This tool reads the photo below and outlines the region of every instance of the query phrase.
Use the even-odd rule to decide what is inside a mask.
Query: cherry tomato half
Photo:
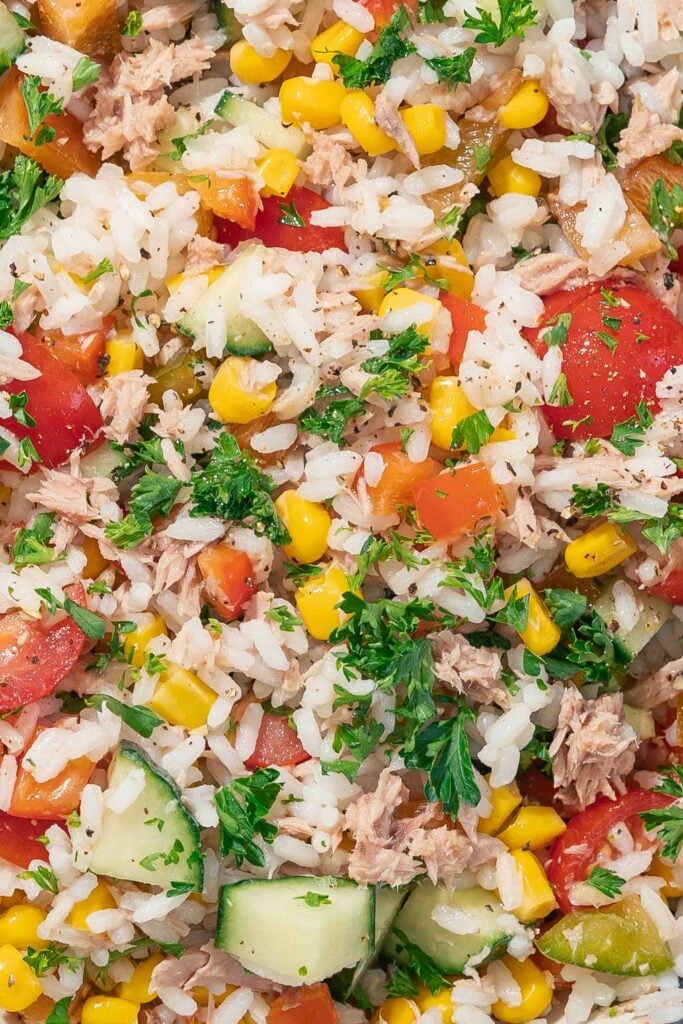
[[[262,719],[254,751],[245,762],[245,766],[251,770],[276,765],[281,766],[301,763],[310,759],[310,755],[306,752],[295,731],[284,716],[266,713]]]
[[[240,616],[256,591],[253,566],[249,556],[244,552],[236,550],[222,543],[217,543],[205,548],[198,556],[197,563],[204,582],[209,603],[227,623]]]
[[[655,298],[636,286],[615,281],[603,281],[571,291],[556,292],[545,299],[545,314],[540,327],[526,332],[528,338],[540,356],[548,350],[540,332],[556,323],[558,314],[568,314],[570,318],[562,348],[564,372],[571,401],[567,406],[544,406],[544,415],[557,438],[582,440],[591,436],[608,437],[615,425],[634,415],[637,404],[643,399],[652,411],[660,408],[655,392],[656,385],[670,368],[683,362],[683,325]]]
[[[437,461],[429,457],[418,463],[412,462],[399,443],[390,442],[374,446],[372,450],[382,456],[384,463],[384,469],[378,483],[372,486],[366,485],[373,512],[378,515],[390,515],[395,514],[412,503],[413,490],[418,483],[435,475],[441,467]],[[356,486],[363,475],[362,468],[354,481]]]
[[[333,1002],[327,985],[320,984],[287,990],[275,1000],[271,1006],[267,1015],[267,1024],[338,1024],[339,1016]]]
[[[40,620],[31,619],[20,612],[10,612],[0,618],[0,713],[12,711],[50,694],[72,669],[85,646],[86,636],[70,617],[65,617],[54,625],[48,627]],[[79,582],[65,589],[65,593],[76,603],[86,607],[85,591]]]
[[[308,188],[294,186],[284,199],[274,196],[263,199],[263,209],[256,214],[254,230],[246,229],[230,221],[217,217],[215,221],[217,241],[234,246],[251,238],[259,238],[267,247],[277,247],[300,252],[322,252],[330,247],[345,249],[344,231],[340,228],[317,227],[311,224],[311,214],[315,211],[327,209],[330,205],[322,196]],[[298,215],[304,223],[304,227],[287,221],[296,220]]]
[[[57,822],[50,820],[39,820],[18,818],[0,811],[0,857],[20,867],[27,868],[32,860],[47,860],[46,847],[38,841],[38,837],[43,835],[49,826]]]

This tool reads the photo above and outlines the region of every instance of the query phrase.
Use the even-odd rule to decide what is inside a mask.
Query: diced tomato
[[[67,336],[58,330],[52,330],[45,333],[42,340],[51,353],[64,365],[73,371],[82,385],[86,387],[93,384],[103,375],[106,363],[105,349],[109,327],[92,332]]]
[[[260,204],[260,198],[253,179],[248,177],[226,178],[209,172],[196,176],[191,183],[199,194],[202,207],[209,210],[217,217],[231,222],[250,232],[254,230],[256,217]]]
[[[475,461],[437,475],[417,485],[413,492],[418,519],[436,540],[454,540],[459,537],[476,532],[483,522],[493,519],[501,508],[496,487],[484,462]]]
[[[550,860],[546,868],[548,877],[555,889],[556,896],[562,910],[568,913],[576,907],[569,898],[572,887],[587,877],[601,847],[606,843],[609,832],[618,824],[643,812],[668,806],[674,801],[672,796],[637,789],[626,793],[614,801],[602,797],[571,819],[566,830],[553,847]]]
[[[413,490],[419,482],[433,476],[438,472],[440,465],[436,460],[429,458],[417,463],[411,461],[398,443],[390,442],[374,446],[372,450],[382,456],[385,466],[379,482],[372,486],[365,484],[373,512],[378,515],[390,515],[398,513],[412,503]],[[362,468],[355,480],[356,487],[362,477]]]
[[[403,6],[414,13],[417,13],[417,0],[406,0],[402,4],[400,0],[361,0],[362,5],[371,13],[375,21],[375,28],[379,29],[385,26],[399,7]]]
[[[335,227],[317,227],[311,224],[311,214],[315,211],[327,209],[330,205],[322,196],[308,188],[294,186],[284,200],[274,195],[263,200],[263,207],[256,215],[254,229],[248,229],[217,216],[215,224],[217,241],[234,246],[251,238],[258,238],[267,246],[302,252],[321,252],[330,248],[346,249],[343,229]],[[282,222],[291,219],[292,214],[298,214],[304,223],[303,227]],[[290,214],[284,208],[289,208]]]
[[[30,619],[21,612],[11,612],[0,617],[0,713],[16,710],[50,694],[72,669],[85,646],[86,636],[71,618],[66,616],[53,625],[46,625],[40,620]],[[76,603],[86,607],[85,591],[80,583],[67,587],[65,593]]]
[[[253,566],[249,556],[244,552],[236,550],[223,543],[216,543],[206,548],[199,554],[197,562],[203,579],[209,603],[227,623],[240,616],[256,591],[256,585]]]
[[[338,1024],[339,1016],[333,1002],[327,985],[322,983],[310,986],[287,990],[272,1003],[267,1016],[267,1024]]]
[[[650,592],[654,595],[662,598],[676,605],[683,604],[683,568],[676,567],[662,580],[650,588]]]
[[[636,286],[616,281],[603,281],[571,291],[556,292],[545,299],[545,314],[540,327],[525,333],[540,356],[548,349],[539,332],[556,321],[558,314],[566,313],[571,315],[563,348],[563,368],[572,402],[566,406],[544,406],[544,415],[557,438],[582,440],[591,436],[608,437],[615,425],[634,415],[636,406],[642,399],[653,410],[660,408],[655,392],[656,385],[670,368],[683,362],[683,325],[655,298]],[[615,306],[603,297],[600,289],[607,289],[620,303]],[[610,318],[619,320],[618,327],[609,324]]]
[[[31,860],[47,860],[46,847],[36,840],[43,835],[48,827],[56,822],[44,819],[38,820],[34,818],[29,819],[17,818],[0,811],[0,857],[22,868],[28,868]]]
[[[245,766],[251,770],[276,765],[280,766],[298,764],[310,759],[310,755],[306,752],[295,731],[284,716],[265,713],[260,726],[254,751],[245,761]]]
[[[66,768],[55,777],[44,782],[37,782],[32,774],[20,765],[8,813],[19,818],[38,819],[58,819],[65,820],[70,813],[79,807],[83,789],[88,782],[96,766],[94,762],[86,757],[81,757],[69,762]],[[36,736],[43,730],[39,728],[36,732]]]
[[[462,359],[469,332],[474,330],[483,331],[485,327],[485,311],[479,306],[457,295],[441,292],[439,298],[441,302],[451,314],[452,326],[449,349],[449,359],[456,372]]]
[[[27,412],[36,419],[36,427],[25,427],[12,417],[0,421],[4,427],[20,439],[29,437],[46,468],[54,468],[63,464],[74,450],[83,444],[102,443],[95,437],[104,424],[99,411],[74,372],[53,355],[43,343],[24,333],[19,337],[23,348],[23,359],[40,371],[41,376],[29,381],[13,380],[2,387],[11,394],[18,394],[25,391],[28,399]],[[8,463],[3,460],[0,465],[8,469]],[[33,472],[39,466],[34,462],[31,467]]]

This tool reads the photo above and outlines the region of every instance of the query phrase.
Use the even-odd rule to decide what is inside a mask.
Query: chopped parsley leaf
[[[561,347],[566,343],[573,316],[572,312],[565,312],[558,315],[551,320],[551,326],[544,330],[541,337],[548,348],[556,346]]]
[[[361,363],[361,368],[367,373],[372,375],[364,385],[359,396],[363,400],[373,393],[387,401],[404,397],[413,389],[413,379],[430,364],[422,361],[420,357],[430,345],[427,335],[420,333],[415,326],[411,326],[401,333],[388,338],[389,345],[387,352],[383,355],[367,359]]]
[[[132,489],[128,513],[121,521],[108,523],[105,527],[105,534],[118,548],[126,549],[134,547],[153,532],[153,516],[168,515],[179,492],[183,486],[182,482],[172,477],[162,476],[146,468],[144,474]]]
[[[53,141],[57,133],[55,128],[44,124],[47,117],[61,114],[63,110],[63,100],[40,88],[41,80],[40,76],[24,76],[21,83],[20,90],[26,110],[29,134],[25,138],[38,146]]]
[[[457,423],[452,432],[451,447],[455,449],[465,449],[472,454],[478,454],[481,447],[489,441],[495,429],[491,423],[485,410],[480,410],[465,417]]]
[[[72,88],[75,93],[86,87],[95,83],[99,80],[101,72],[101,66],[97,62],[93,61],[88,56],[82,56],[74,67],[72,74]]]
[[[238,867],[245,861],[253,865],[263,867],[265,863],[264,853],[254,840],[260,836],[265,843],[272,843],[277,834],[277,826],[267,821],[266,817],[282,789],[277,768],[261,768],[244,778],[237,778],[216,792],[214,800],[219,819],[219,841],[220,853],[224,857],[232,854]]]
[[[670,259],[676,259],[677,251],[672,242],[672,235],[675,230],[683,226],[683,185],[676,182],[668,189],[664,180],[659,177],[652,186],[649,201],[649,217],[651,226],[659,236]]]
[[[626,881],[613,871],[609,869],[600,867],[594,867],[590,872],[585,883],[604,895],[611,899],[621,895],[621,891]]]
[[[345,86],[351,89],[363,89],[369,86],[385,84],[391,76],[393,66],[396,61],[414,52],[416,47],[401,35],[411,25],[405,8],[401,6],[395,12],[388,23],[380,32],[371,54],[365,61],[342,53],[335,54],[334,60]]]
[[[57,197],[63,184],[62,180],[52,175],[47,176],[35,161],[23,155],[17,155],[12,168],[0,174],[0,242],[18,233],[26,222],[42,207]],[[24,282],[16,281],[11,300],[17,299],[24,289],[18,290],[17,285],[30,286]]]
[[[365,401],[353,395],[349,389],[342,385],[324,385],[318,391],[315,397],[316,402],[335,396],[344,396],[333,398],[320,413],[313,406],[305,410],[299,418],[299,429],[312,433],[331,441],[341,446],[345,446],[344,435],[351,420],[365,411],[366,405]]]
[[[476,8],[476,16],[468,13],[463,22],[463,27],[476,31],[475,42],[493,45],[499,47],[503,46],[507,41],[515,36],[524,37],[524,30],[536,24],[537,12],[530,0],[497,0],[499,18],[497,22],[492,13],[479,7]]]
[[[282,215],[278,218],[278,223],[287,226],[299,228],[306,228],[306,222],[298,210],[294,201],[288,204],[281,200],[278,205]]]
[[[561,371],[557,377],[548,397],[548,404],[552,406],[561,407],[566,407],[573,404],[573,399],[569,391],[565,374]]]
[[[14,542],[12,555],[15,567],[23,567],[29,565],[41,565],[53,562],[57,557],[53,548],[48,545],[53,538],[54,513],[38,513],[35,517],[31,526],[18,530]]]
[[[446,82],[452,89],[460,83],[471,84],[471,70],[476,51],[475,47],[469,47],[461,53],[446,57],[435,57],[426,59],[425,63],[436,72],[439,82]]]
[[[640,400],[636,407],[635,415],[630,417],[625,421],[614,426],[610,439],[610,443],[626,456],[633,456],[637,448],[644,443],[644,434],[653,422],[653,417],[644,400]]]

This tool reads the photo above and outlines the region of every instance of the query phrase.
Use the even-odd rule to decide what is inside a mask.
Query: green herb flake
[[[278,205],[282,215],[278,218],[278,223],[286,226],[300,228],[306,227],[306,222],[298,210],[294,201],[288,204],[281,200]]]
[[[329,896],[311,891],[304,893],[304,895],[294,898],[303,901],[308,906],[314,908],[331,904],[331,900]]]
[[[85,285],[93,283],[103,275],[114,272],[113,266],[110,260],[105,257],[93,270],[81,278],[81,282]]]
[[[402,33],[410,27],[410,21],[405,8],[401,6],[395,12],[386,26],[382,28],[370,56],[365,61],[340,53],[335,54],[334,62],[338,69],[344,85],[350,89],[363,89],[369,86],[385,84],[391,76],[394,63],[415,51],[415,46],[403,37]]]
[[[266,817],[282,789],[277,768],[260,768],[247,777],[234,780],[215,794],[214,800],[219,819],[219,844],[221,856],[225,857],[232,854],[238,867],[245,861],[253,865],[262,867],[266,864],[262,848],[253,841],[260,836],[265,843],[272,843],[277,834],[277,826],[267,821]]]
[[[465,449],[471,454],[478,454],[482,446],[488,443],[495,429],[491,423],[485,410],[480,410],[465,417],[457,423],[452,432],[451,443],[451,448],[458,449]]]
[[[124,25],[120,34],[135,39],[142,29],[143,20],[141,13],[137,10],[134,9],[129,12]]]
[[[601,867],[594,867],[590,872],[586,880],[586,884],[590,886],[607,897],[613,899],[621,895],[622,888],[625,884],[625,880],[613,871],[609,869]]]
[[[93,61],[87,56],[82,56],[74,67],[72,75],[72,88],[75,93],[86,87],[94,84],[99,80],[101,73],[101,66],[97,62]]]
[[[676,182],[668,189],[664,180],[659,177],[652,186],[649,201],[649,217],[651,225],[660,238],[668,257],[673,260],[677,258],[677,251],[672,242],[673,231],[683,226],[683,185]]]
[[[105,534],[118,548],[126,549],[134,547],[153,532],[153,517],[168,515],[178,494],[183,486],[182,482],[172,477],[166,477],[147,469],[132,489],[128,513],[121,521],[108,523],[105,527]]]
[[[11,306],[9,302],[3,299],[0,303],[0,330],[6,330],[12,323],[14,314]]]
[[[55,517],[54,513],[38,513],[35,517],[31,526],[19,530],[16,535],[13,547],[12,556],[15,566],[19,568],[29,565],[40,565],[52,563],[57,557],[55,551],[50,545],[53,535],[54,521]]]
[[[439,82],[445,82],[451,88],[455,88],[459,83],[471,84],[471,70],[476,51],[475,47],[469,47],[460,54],[443,57],[426,58],[425,63],[436,72]]]
[[[47,117],[61,114],[63,110],[63,99],[56,97],[49,92],[40,89],[41,81],[40,76],[24,76],[21,83],[20,90],[26,110],[29,134],[25,138],[38,146],[53,141],[56,136],[56,129],[44,124]]]
[[[573,399],[569,391],[565,373],[560,372],[552,388],[548,397],[548,405],[558,407],[566,407],[573,404]]]
[[[548,348],[556,346],[561,347],[564,345],[567,339],[573,316],[572,312],[560,313],[550,321],[551,326],[544,330],[541,336],[544,342]]]
[[[609,440],[611,444],[626,456],[634,456],[638,447],[644,443],[644,435],[646,431],[653,423],[653,416],[643,399],[636,406],[635,415],[630,417],[625,421],[614,426]]]
[[[475,42],[501,47],[510,39],[516,36],[523,37],[525,29],[535,25],[538,13],[529,0],[497,0],[498,12],[498,21],[495,20],[492,12],[476,7],[476,15],[467,14],[463,22],[463,27],[475,31]]]

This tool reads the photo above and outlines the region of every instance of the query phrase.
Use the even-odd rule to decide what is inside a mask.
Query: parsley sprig
[[[662,852],[665,858],[675,861],[683,847],[683,808],[677,804],[672,804],[667,807],[654,809],[640,814],[647,831],[655,831],[658,838],[663,842]],[[663,781],[654,788],[654,792],[662,793],[672,797],[677,801],[683,800],[683,765],[678,764],[662,769]]]
[[[214,800],[219,819],[220,833],[219,838],[220,854],[225,857],[232,853],[238,868],[244,860],[255,866],[265,866],[264,851],[253,841],[258,835],[267,843],[272,843],[277,834],[277,826],[267,821],[266,817],[282,789],[277,768],[260,768],[248,777],[234,780],[215,794]]]
[[[57,197],[63,184],[62,180],[52,175],[48,176],[36,162],[28,157],[19,154],[15,160],[12,168],[0,174],[0,242],[18,233],[26,222],[42,207]]]
[[[683,186],[676,182],[669,189],[663,179],[659,177],[652,186],[649,201],[649,217],[651,225],[662,241],[667,255],[671,259],[676,259],[677,251],[672,242],[672,235],[675,230],[683,226]]]
[[[25,137],[27,141],[32,141],[36,147],[55,140],[57,132],[55,128],[44,123],[47,117],[60,114],[63,110],[63,99],[56,97],[48,91],[40,90],[41,80],[39,76],[24,76],[21,83],[20,90],[26,110],[29,134]]]
[[[53,562],[57,556],[54,550],[50,545],[53,535],[55,513],[38,513],[35,517],[31,526],[19,530],[16,535],[13,547],[12,555],[15,566],[19,568],[29,565],[41,565]]]
[[[410,393],[413,388],[414,379],[430,364],[420,358],[430,345],[428,337],[418,331],[416,327],[411,326],[402,332],[388,337],[388,351],[383,355],[369,358],[361,363],[361,368],[371,376],[361,390],[359,398],[364,399],[373,393],[387,401],[401,398]]]
[[[475,39],[477,43],[491,44],[497,47],[503,46],[507,41],[515,36],[523,37],[525,29],[531,27],[536,23],[537,13],[530,0],[498,0],[498,21],[496,21],[493,14],[481,8],[476,7],[476,16],[468,13],[463,22],[463,27],[476,31]]]
[[[128,549],[136,546],[145,538],[151,535],[154,527],[153,517],[168,515],[182,486],[182,482],[172,477],[163,476],[146,468],[144,474],[132,489],[128,514],[119,522],[108,523],[105,527],[105,534],[117,547]]]
[[[314,397],[316,403],[332,398],[320,412],[312,406],[305,410],[299,418],[300,429],[314,434],[341,446],[345,444],[344,435],[351,420],[362,413],[366,407],[365,401],[353,395],[349,389],[342,385],[322,385]]]
[[[352,89],[363,89],[369,86],[385,84],[391,76],[394,63],[415,51],[415,46],[402,35],[410,26],[410,20],[404,7],[400,6],[393,15],[388,23],[380,32],[372,52],[365,61],[342,53],[335,53],[334,61],[345,86]]]

